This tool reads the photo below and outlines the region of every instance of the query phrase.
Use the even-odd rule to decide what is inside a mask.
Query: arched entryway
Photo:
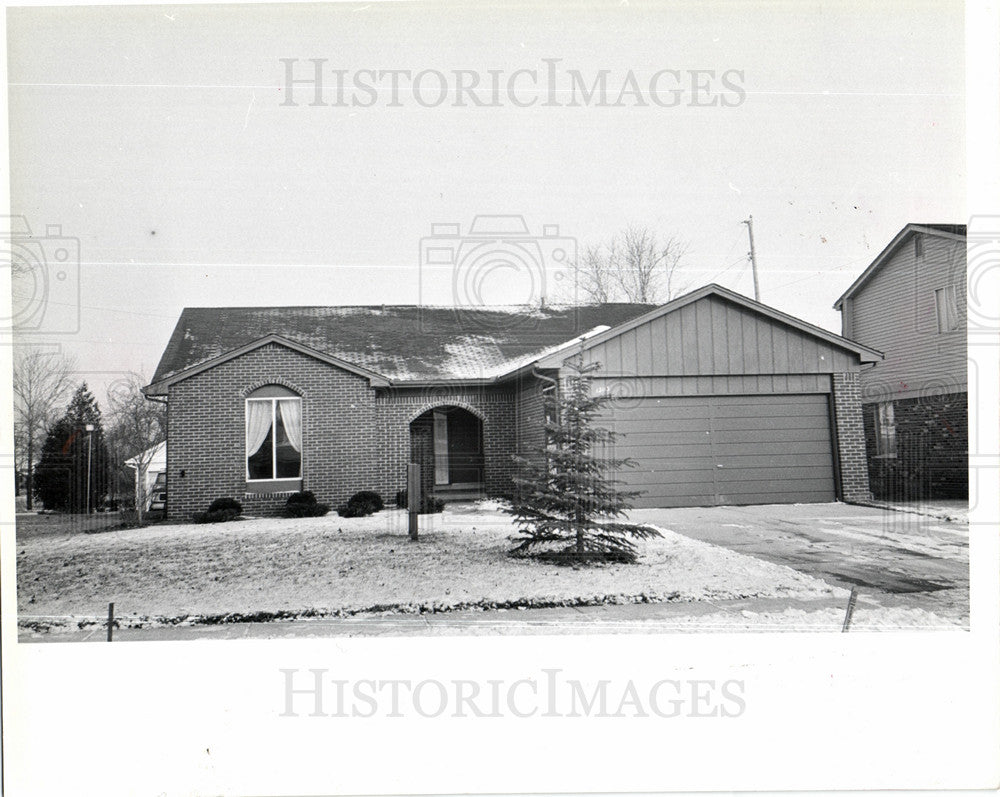
[[[453,405],[442,405],[425,411],[410,423],[411,462],[421,465],[422,492],[453,500],[471,499],[482,496],[484,491],[484,457],[482,421],[477,415],[465,408]]]

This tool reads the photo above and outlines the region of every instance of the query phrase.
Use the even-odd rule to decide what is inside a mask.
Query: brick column
[[[833,373],[833,397],[842,497],[846,501],[869,501],[873,498],[870,489],[861,404],[859,372],[855,372]]]

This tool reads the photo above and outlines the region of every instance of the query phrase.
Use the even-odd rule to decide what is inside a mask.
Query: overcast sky
[[[628,224],[645,225],[687,241],[686,278],[693,288],[712,280],[752,296],[744,219],[753,214],[763,302],[838,332],[834,300],[907,222],[965,222],[965,165],[963,11],[960,2],[818,3],[607,3],[455,7],[425,4],[89,7],[10,10],[8,21],[11,183],[11,212],[25,215],[36,235],[55,223],[80,244],[79,309],[74,268],[51,288],[43,330],[79,332],[33,336],[73,354],[99,394],[116,371],[152,372],[183,306],[419,303],[449,304],[457,300],[451,268],[421,268],[420,244],[438,223],[460,224],[464,234],[477,214],[521,214],[534,234],[553,224],[570,244],[598,243]],[[492,70],[499,78],[499,107],[454,106],[454,70],[472,71],[486,87]],[[350,83],[364,70],[431,70],[417,94],[405,77],[394,100],[387,77],[375,101]],[[323,62],[325,105],[315,107],[310,86],[292,86],[296,107],[288,107],[284,59],[292,59],[295,77],[309,78],[316,58]],[[572,69],[590,84],[606,69],[609,101],[571,106]],[[513,279],[486,281],[486,301],[501,303],[525,299],[525,285]],[[679,88],[677,105],[662,107],[650,97],[649,80],[660,72],[660,90]],[[433,108],[435,74],[444,74],[449,99]],[[556,59],[557,94],[548,97],[545,59]],[[346,70],[347,100],[336,105],[335,70]],[[631,71],[640,90],[614,104]],[[505,86],[519,68],[538,72],[538,92],[524,73]]]

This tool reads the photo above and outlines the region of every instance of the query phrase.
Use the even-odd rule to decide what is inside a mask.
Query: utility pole
[[[87,463],[86,496],[86,512],[89,516],[91,509],[91,468],[92,446],[92,438],[95,425],[87,423],[85,427],[88,434]]]
[[[750,249],[749,253],[749,257],[753,276],[754,296],[755,301],[760,301],[759,285],[758,281],[757,264],[755,253],[753,231],[752,213],[748,219],[741,222],[748,226],[749,240]]]

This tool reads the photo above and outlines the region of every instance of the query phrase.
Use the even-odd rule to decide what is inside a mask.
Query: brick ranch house
[[[168,514],[183,521],[221,495],[235,497],[253,514],[276,513],[290,492],[306,488],[334,506],[360,489],[375,489],[390,501],[405,486],[407,462],[419,462],[424,489],[446,498],[510,493],[513,455],[544,444],[544,392],[558,389],[570,355],[601,363],[593,389],[614,396],[601,421],[622,434],[614,455],[634,458],[639,466],[620,475],[628,485],[645,491],[637,506],[681,506],[853,500],[869,498],[859,387],[859,369],[881,358],[880,353],[712,284],[661,306],[618,304],[524,310],[425,308],[413,306],[355,307],[188,308],[183,311],[146,394],[168,404]]]
[[[843,335],[883,351],[885,361],[861,374],[862,403],[872,491],[879,497],[902,499],[968,498],[968,398],[966,226],[955,224],[907,224],[833,305],[841,312]]]

